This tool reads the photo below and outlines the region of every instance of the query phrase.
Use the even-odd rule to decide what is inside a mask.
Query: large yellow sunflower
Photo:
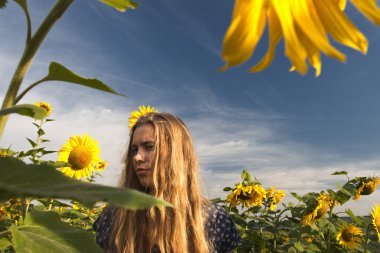
[[[50,104],[46,102],[36,102],[35,105],[46,110],[46,115],[47,117],[51,114],[52,110],[52,108]]]
[[[369,195],[375,191],[378,185],[380,185],[380,178],[376,177],[370,177],[366,178],[362,178],[357,186],[357,190],[356,193],[353,198],[354,200],[358,200],[359,199],[361,195]]]
[[[380,242],[380,204],[376,204],[373,209],[372,214],[372,223],[377,233],[378,239],[379,244]]]
[[[319,219],[325,217],[329,210],[332,206],[333,205],[333,201],[331,197],[328,193],[323,192],[316,198],[315,203],[308,207],[309,211],[306,212],[301,221],[302,225],[309,225],[316,222]]]
[[[140,117],[148,113],[154,112],[155,113],[159,112],[153,106],[152,108],[149,104],[147,107],[144,105],[138,107],[139,109],[140,110],[133,111],[131,114],[131,115],[128,120],[130,124],[129,123],[129,128],[132,128]]]
[[[86,135],[80,136],[76,135],[72,137],[63,145],[58,154],[58,161],[67,162],[72,166],[60,168],[63,173],[68,176],[73,177],[77,179],[86,178],[91,175],[91,172],[98,168],[98,164],[102,161],[99,156],[100,150],[98,146],[98,142]]]
[[[362,230],[358,227],[352,224],[343,224],[339,232],[338,233],[336,238],[338,242],[343,248],[350,249],[355,249],[359,246],[362,241],[361,237],[363,234]]]
[[[346,56],[330,44],[329,37],[344,45],[355,49],[365,54],[368,47],[368,43],[365,37],[361,32],[351,21],[344,12],[347,0],[236,0],[231,23],[223,40],[222,58],[226,63],[222,70],[226,70],[230,67],[237,66],[245,62],[252,56],[259,41],[265,29],[267,22],[269,29],[269,44],[268,51],[258,64],[251,68],[251,72],[262,71],[270,65],[275,55],[275,48],[283,37],[285,42],[285,53],[291,62],[292,70],[296,70],[302,74],[306,74],[308,70],[307,60],[316,71],[316,76],[321,74],[321,52],[340,61],[346,61]],[[380,9],[376,4],[376,0],[351,0],[352,4],[369,19],[376,24],[380,26]]]

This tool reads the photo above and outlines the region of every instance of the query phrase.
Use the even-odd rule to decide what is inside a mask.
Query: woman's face
[[[137,176],[140,183],[143,187],[148,187],[152,185],[152,165],[154,157],[155,143],[155,138],[154,131],[153,127],[149,124],[144,125],[140,126],[134,131],[132,144],[131,146],[131,150],[133,161],[133,168]]]

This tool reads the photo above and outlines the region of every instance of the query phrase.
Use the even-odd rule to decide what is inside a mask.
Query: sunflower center
[[[353,237],[352,233],[348,230],[344,230],[342,233],[342,237],[343,241],[349,242],[351,241]]]
[[[87,147],[83,146],[77,146],[73,148],[73,149],[70,153],[68,160],[68,162],[72,165],[72,169],[75,170],[81,170],[88,166],[90,163],[92,159],[92,155],[90,150]]]

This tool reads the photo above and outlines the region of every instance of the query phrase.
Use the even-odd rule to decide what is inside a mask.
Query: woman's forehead
[[[144,125],[137,127],[133,134],[133,139],[132,144],[136,144],[148,141],[154,141],[155,139],[155,135],[153,126],[149,124],[144,124]]]

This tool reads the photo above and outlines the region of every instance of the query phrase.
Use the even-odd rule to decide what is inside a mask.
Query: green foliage
[[[137,209],[148,208],[154,206],[171,205],[166,202],[152,197],[152,196],[130,189],[123,189],[95,184],[87,183],[70,178],[55,170],[55,168],[45,164],[27,164],[14,158],[8,157],[0,157],[0,195],[2,199],[21,197],[34,197],[39,198],[43,197],[52,198],[71,199],[76,200],[88,206],[92,206],[99,201],[109,202],[118,206],[131,209]]]
[[[371,221],[367,218],[356,216],[350,209],[346,209],[346,215],[344,219],[334,212],[334,208],[338,205],[342,205],[349,201],[356,194],[358,182],[367,178],[356,178],[348,181],[342,186],[337,184],[338,189],[334,191],[330,189],[319,192],[310,192],[301,196],[294,192],[290,193],[299,202],[296,204],[291,202],[287,203],[282,203],[282,208],[275,210],[269,209],[271,199],[268,195],[273,194],[273,190],[266,190],[266,195],[261,204],[256,204],[252,206],[245,205],[244,202],[256,197],[258,193],[249,192],[250,188],[243,188],[252,184],[245,183],[251,180],[251,175],[244,169],[241,175],[242,182],[236,184],[235,188],[225,186],[224,191],[232,191],[226,200],[217,199],[217,203],[221,203],[225,208],[235,222],[236,227],[240,233],[242,240],[235,252],[239,253],[252,252],[272,253],[273,252],[291,252],[298,253],[305,252],[309,253],[314,252],[332,253],[355,252],[378,252],[379,244],[368,236],[376,237]],[[343,247],[337,240],[337,235],[349,216],[351,220],[350,223],[355,223],[365,234],[365,236],[360,236],[361,243],[353,250],[349,250]],[[337,175],[348,175],[348,173],[341,171],[332,174]],[[254,182],[260,184],[256,178]],[[240,202],[234,201],[240,198]],[[234,206],[239,202],[240,206]],[[304,218],[308,216],[310,221]],[[350,238],[348,234],[346,238]]]
[[[123,12],[130,8],[130,9],[134,9],[138,7],[139,5],[139,4],[130,0],[98,0],[101,2],[112,7],[121,12]]]
[[[122,94],[120,94],[115,91],[111,88],[102,82],[96,79],[86,78],[80,76],[72,72],[72,71],[60,64],[55,62],[52,62],[49,67],[49,71],[48,75],[44,78],[41,80],[48,81],[60,81],[67,82],[84,86],[107,92],[118,95],[120,95],[125,96]]]
[[[3,115],[7,115],[13,113],[19,114],[25,116],[31,117],[37,120],[41,120],[45,118],[46,118],[46,110],[40,107],[34,105],[28,104],[20,104],[4,109],[0,110],[0,116]]]
[[[101,252],[101,250],[97,245],[90,234],[83,229],[75,228],[61,221],[59,215],[55,212],[40,212],[34,211],[28,213],[24,221],[19,225],[12,225],[10,229],[12,236],[12,243],[15,250],[19,253],[37,252],[42,253],[48,253],[52,252],[61,253],[76,252],[80,253]]]
[[[7,0],[0,0],[0,9],[5,8],[6,4],[7,4]]]

